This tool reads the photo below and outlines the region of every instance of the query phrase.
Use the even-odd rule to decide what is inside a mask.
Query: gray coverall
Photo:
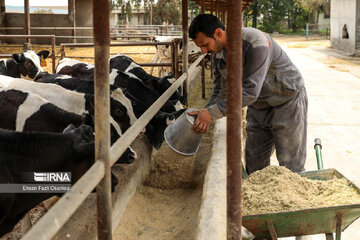
[[[307,112],[308,101],[303,79],[299,71],[279,45],[267,34],[256,29],[250,28],[242,28],[243,50],[243,80],[242,107],[248,106],[247,117],[246,163],[248,174],[261,169],[269,165],[272,153],[276,148],[276,155],[280,165],[286,167],[295,172],[303,171],[306,158]],[[214,58],[214,92],[206,107],[214,120],[218,119],[226,115],[226,50],[222,49]]]

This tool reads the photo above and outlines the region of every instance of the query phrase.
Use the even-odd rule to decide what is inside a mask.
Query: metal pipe
[[[320,170],[324,169],[321,150],[322,149],[321,140],[318,138],[315,139],[315,143],[314,147],[316,155],[317,163],[318,170]]]
[[[183,41],[183,49],[182,53],[183,65],[183,73],[187,73],[188,71],[188,0],[182,0],[182,21]],[[188,78],[187,78],[184,83],[185,83],[183,86],[183,95],[185,95],[187,94],[188,82]],[[187,103],[184,104],[187,105]]]
[[[228,234],[227,239],[234,239],[238,240],[242,239],[241,234],[242,219],[241,194],[242,172],[242,150],[241,146],[242,116],[242,76],[243,72],[242,57],[242,37],[241,33],[242,19],[242,0],[227,0],[228,18],[228,22],[226,30],[226,37],[227,41],[226,46],[226,50],[227,92],[227,203],[228,225]]]
[[[25,31],[25,35],[30,35],[30,13],[29,0],[24,0],[24,17],[25,25],[24,23]],[[26,38],[25,49],[29,49],[31,43],[30,38]]]
[[[175,77],[175,49],[176,45],[174,40],[170,46],[171,46],[171,70]]]
[[[175,44],[174,51],[174,56],[175,54],[174,58],[175,72],[175,74],[174,72],[176,80],[178,77],[179,79],[179,70],[178,55],[178,46],[180,39],[174,39],[174,46]]]
[[[113,165],[124,152],[127,148],[133,141],[138,135],[140,132],[148,123],[170,97],[177,89],[187,77],[188,73],[183,73],[159,98],[153,103],[151,107],[146,110],[141,116],[123,135],[111,146],[110,151],[111,165]],[[196,67],[198,65],[205,55],[201,55],[189,68],[189,74],[192,74]]]
[[[93,165],[76,183],[69,192],[66,193],[25,235],[22,239],[27,240],[37,239],[42,240],[52,239],[55,235],[72,215],[100,181],[103,177],[105,173],[105,167],[103,161],[96,161]],[[111,165],[113,165],[131,143],[135,139],[139,133],[148,123],[160,108],[175,91],[184,79],[186,74],[183,74],[160,98],[143,114],[135,124],[128,129],[125,133],[111,148]],[[195,61],[189,69],[189,74],[197,66],[204,56],[203,54]]]
[[[98,160],[71,188],[68,192],[63,195],[57,202],[25,235],[21,240],[32,240],[36,239],[41,240],[45,240],[52,239],[56,234],[82,203],[92,191],[102,178],[104,175],[104,164]]]
[[[170,45],[173,43],[171,42],[135,42],[133,43],[112,43],[108,45],[111,46],[149,46],[166,45]],[[72,47],[92,47],[95,45],[92,43],[75,43],[77,44],[71,43],[63,43],[59,45],[61,46]],[[7,36],[5,35],[4,35],[2,36]],[[0,36],[1,38],[1,34]]]
[[[62,44],[60,47],[61,57],[61,59],[65,57],[65,48]]]
[[[0,35],[0,38],[50,38],[56,35]]]
[[[69,0],[68,3],[68,8],[69,18],[72,25],[71,29],[72,35],[72,37],[76,37],[76,15],[75,0]],[[73,38],[73,42],[76,43],[76,38]],[[92,26],[91,29],[93,29]]]
[[[110,98],[109,94],[110,90],[109,83],[109,55],[110,33],[109,17],[110,11],[109,0],[98,0],[93,2],[93,14],[95,62],[95,135],[95,160],[104,162],[105,171],[105,175],[96,188],[97,198],[97,219],[98,239],[103,240],[112,240],[112,210],[111,187],[111,180],[110,147]]]
[[[56,56],[55,47],[55,37],[54,35],[51,39],[52,55],[51,53],[52,61],[52,73],[55,73],[55,64],[56,58],[55,54]]]

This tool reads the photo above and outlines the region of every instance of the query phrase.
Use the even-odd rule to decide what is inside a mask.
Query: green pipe
[[[242,178],[245,179],[246,179],[248,175],[247,176],[246,170],[243,163],[241,163],[242,167]]]
[[[321,140],[318,138],[316,138],[315,141],[315,145],[314,145],[317,161],[318,170],[320,170],[324,169],[321,150],[322,149]]]

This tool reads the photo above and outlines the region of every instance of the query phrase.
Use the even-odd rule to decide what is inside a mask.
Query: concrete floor
[[[345,56],[341,53],[332,49],[324,47],[289,48],[282,46],[303,75],[305,82],[309,100],[308,123],[308,137],[306,170],[316,170],[317,166],[314,148],[314,138],[320,138],[322,143],[322,154],[325,168],[335,168],[351,181],[360,187],[360,80],[360,58],[356,58]],[[342,234],[342,240],[349,240],[360,239],[360,218],[347,228]],[[311,239],[325,239],[325,235],[314,235]]]

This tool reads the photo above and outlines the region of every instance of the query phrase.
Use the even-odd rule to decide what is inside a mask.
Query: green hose
[[[246,170],[243,163],[242,164],[242,178],[245,179],[246,179],[248,175],[247,176]]]
[[[316,138],[315,141],[315,145],[314,145],[317,161],[318,170],[320,170],[324,169],[321,150],[322,149],[321,140],[318,138]]]

